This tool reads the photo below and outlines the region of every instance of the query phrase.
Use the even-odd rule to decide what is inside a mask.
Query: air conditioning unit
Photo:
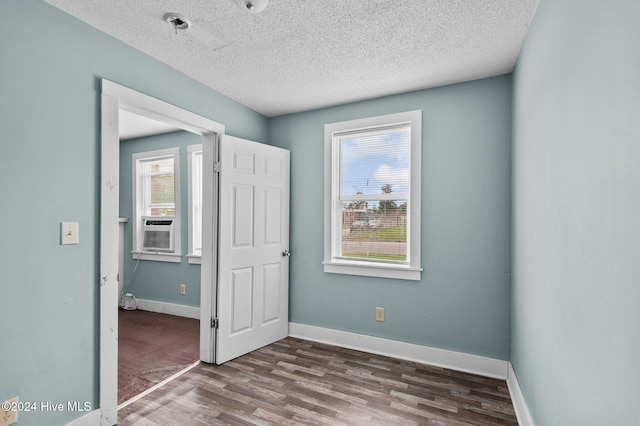
[[[159,252],[174,253],[174,225],[175,217],[143,217],[143,251],[150,252]]]

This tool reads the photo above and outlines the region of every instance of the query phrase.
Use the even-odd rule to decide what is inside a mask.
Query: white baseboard
[[[516,414],[519,426],[534,426],[534,423],[525,400],[511,362],[508,363],[508,372],[507,383]]]
[[[195,319],[200,319],[200,308],[189,306],[155,301],[142,299],[136,299],[137,303],[137,309],[142,310],[159,313],[161,313]]]
[[[289,323],[289,336],[298,338],[337,346],[421,363],[500,379],[508,379],[508,361],[501,360],[453,351],[435,348],[370,336],[330,329],[296,323]]]
[[[524,426],[535,426],[518,382],[514,369],[510,362],[496,359],[457,352],[353,333],[295,323],[289,323],[289,336],[298,338],[337,346],[421,363],[506,380],[519,425]],[[139,309],[199,319],[199,308],[138,299],[138,305]],[[67,426],[100,426],[100,409],[97,409],[67,424]]]
[[[100,426],[101,414],[100,408],[90,412],[74,420],[65,426]]]

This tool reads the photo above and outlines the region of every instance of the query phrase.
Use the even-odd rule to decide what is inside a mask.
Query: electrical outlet
[[[0,426],[6,426],[11,425],[17,422],[17,415],[18,413],[17,409],[18,401],[18,396],[6,401],[1,404],[0,413]]]
[[[186,293],[186,286],[185,284],[181,284],[180,287],[180,293],[181,295],[185,295]]]
[[[376,321],[384,322],[384,308],[377,307],[375,313],[376,311]]]

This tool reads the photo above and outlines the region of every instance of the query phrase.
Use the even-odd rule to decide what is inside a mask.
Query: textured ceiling
[[[274,116],[504,74],[512,71],[539,0],[271,0],[266,10],[258,14],[241,10],[230,0],[45,0],[53,5],[266,116]],[[175,34],[174,29],[161,18],[167,12],[177,12],[192,21],[192,28]]]

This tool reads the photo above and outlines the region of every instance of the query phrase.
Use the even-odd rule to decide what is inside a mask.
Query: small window
[[[421,153],[421,111],[410,112],[330,124],[325,126],[325,251],[324,272],[420,280],[420,197]]]
[[[192,145],[187,147],[188,155],[188,180],[189,192],[188,196],[189,216],[188,220],[189,232],[189,251],[187,256],[189,263],[193,263],[197,264],[201,263],[202,247],[202,198],[203,166],[203,157],[202,144]]]
[[[143,211],[145,216],[151,216],[155,217],[164,216],[175,216],[176,211],[175,188],[174,157],[170,157],[141,161],[143,184]]]
[[[133,174],[135,178],[133,182],[133,205],[135,206],[133,226],[133,252],[134,258],[175,262],[180,262],[180,242],[179,151],[178,147],[169,149],[133,154]],[[161,249],[150,249],[153,245],[148,244],[151,234],[156,235],[162,232],[163,236],[170,235],[171,241],[163,245]],[[171,219],[171,230],[160,230],[155,224],[154,218],[163,219]]]

